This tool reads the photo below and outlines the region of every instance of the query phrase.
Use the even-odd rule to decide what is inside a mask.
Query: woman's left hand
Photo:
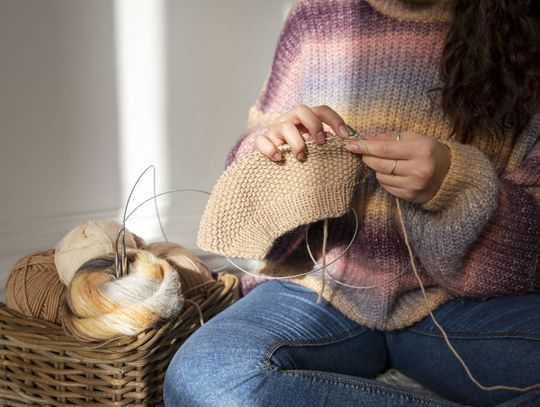
[[[367,136],[362,140],[346,143],[345,148],[354,153],[362,154],[362,159],[365,164],[376,172],[376,178],[384,189],[394,196],[413,202],[421,204],[428,202],[437,192],[448,171],[451,158],[450,150],[443,144],[431,137],[408,131],[400,133],[400,141],[396,140],[396,133],[387,133],[371,136]]]

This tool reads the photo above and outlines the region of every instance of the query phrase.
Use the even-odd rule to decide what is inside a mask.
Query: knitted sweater
[[[450,11],[446,1],[439,1],[414,10],[399,0],[299,0],[293,6],[280,35],[270,72],[254,105],[250,108],[246,129],[228,155],[226,167],[245,155],[257,151],[253,141],[258,134],[264,134],[279,115],[302,103],[309,106],[328,105],[338,112],[346,122],[361,133],[375,134],[382,131],[407,130],[434,137],[451,148],[451,162],[449,171],[436,195],[427,203],[420,205],[401,200],[406,227],[431,307],[435,308],[454,296],[489,297],[540,291],[540,112],[536,113],[513,145],[510,137],[500,142],[486,136],[476,136],[468,146],[451,138],[451,124],[428,90],[442,86],[438,73],[439,61],[450,21]],[[410,269],[407,251],[400,229],[394,197],[385,191],[372,173],[359,187],[352,203],[360,218],[358,234],[349,251],[326,270],[334,278],[326,280],[322,296],[348,317],[365,326],[383,330],[399,329],[411,325],[428,314],[418,283]],[[310,224],[310,244],[319,264],[315,266],[307,256],[304,235],[307,225],[302,225],[280,236],[273,244],[261,273],[270,274],[304,272],[321,266],[322,220]],[[354,217],[347,215],[329,219],[326,264],[336,258],[348,245],[354,230]],[[317,291],[321,290],[322,272],[318,272],[291,280]],[[369,289],[350,288],[333,280],[356,286],[376,286]]]

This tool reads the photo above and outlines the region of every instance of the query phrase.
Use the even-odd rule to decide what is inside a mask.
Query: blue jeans
[[[164,384],[165,406],[213,407],[290,406],[300,407],[339,406],[540,406],[540,390],[523,393],[503,391],[486,392],[474,386],[449,350],[429,317],[406,329],[386,332],[368,329],[347,318],[324,300],[318,305],[316,292],[289,281],[270,280],[262,284],[201,327],[181,346],[168,367]],[[485,385],[501,384],[522,387],[540,382],[540,295],[525,295],[484,300],[453,300],[439,307],[434,315],[447,331],[452,342],[481,383]],[[447,399],[443,400],[417,395],[400,388],[372,380],[391,366]]]

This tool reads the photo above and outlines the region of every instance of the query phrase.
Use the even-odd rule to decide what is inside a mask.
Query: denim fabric
[[[468,405],[512,407],[519,406],[540,406],[540,389],[527,393],[481,391],[471,383],[449,350],[429,317],[404,330],[384,332],[368,329],[350,320],[325,301],[317,304],[317,293],[292,282],[272,280],[258,286],[247,295],[216,316],[199,329],[181,346],[168,367],[164,384],[165,405],[198,407],[275,406],[315,407],[320,406],[458,406]],[[435,314],[474,373],[484,385],[502,384],[524,386],[540,382],[540,294],[484,300],[451,301],[436,309]],[[372,378],[393,367],[446,398],[442,400],[414,394],[404,389],[378,382]]]

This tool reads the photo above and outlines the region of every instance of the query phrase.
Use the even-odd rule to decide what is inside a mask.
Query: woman
[[[270,75],[249,115],[247,129],[227,158],[227,167],[255,150],[276,161],[284,159],[277,146],[288,143],[298,160],[306,160],[306,142],[324,143],[329,129],[339,137],[349,136],[351,126],[364,136],[359,140],[347,142],[346,149],[359,155],[372,174],[363,181],[354,202],[360,219],[357,238],[346,254],[325,271],[333,278],[325,285],[320,272],[287,280],[265,282],[196,331],[179,350],[168,369],[164,391],[166,405],[213,406],[487,405],[540,405],[540,346],[540,109],[540,11],[538,2],[521,0],[300,0],[295,3],[282,30]],[[264,272],[275,274],[305,257],[304,225],[281,235],[272,246]],[[346,249],[354,224],[349,215],[329,220],[328,263]],[[391,366],[441,396],[420,396],[373,379]],[[412,272],[405,239],[396,210],[396,197],[403,209],[403,219],[426,295]],[[430,307],[471,372],[472,380],[446,344],[426,305]],[[321,245],[314,250],[320,261]],[[316,301],[320,291],[325,301]]]

